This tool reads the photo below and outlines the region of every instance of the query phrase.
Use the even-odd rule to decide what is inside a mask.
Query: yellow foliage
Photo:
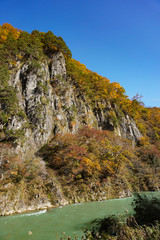
[[[91,174],[92,172],[96,170],[101,171],[101,167],[98,161],[95,161],[95,162],[90,159],[86,157],[83,157],[80,164],[81,164],[82,168],[83,166],[87,172]]]
[[[14,175],[18,175],[17,171],[15,172],[16,171],[12,171],[11,174]]]
[[[149,144],[149,139],[146,135],[145,137],[141,137],[139,140],[139,145],[142,146],[149,146],[150,142]]]

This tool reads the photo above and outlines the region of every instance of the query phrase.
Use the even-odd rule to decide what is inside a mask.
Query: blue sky
[[[11,24],[16,28],[30,32],[35,29],[45,32],[50,30],[56,35],[63,37],[68,46],[71,50],[74,58],[87,66],[91,70],[110,79],[112,83],[113,81],[119,82],[125,88],[127,95],[131,98],[137,94],[142,95],[142,100],[146,106],[155,106],[160,107],[160,0],[60,0],[29,0],[25,1],[21,0],[0,0],[1,13],[0,16],[0,25],[6,22]]]

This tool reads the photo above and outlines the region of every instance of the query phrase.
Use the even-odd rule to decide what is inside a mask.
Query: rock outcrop
[[[74,133],[75,132],[84,125],[88,125],[97,129],[108,129],[123,137],[127,138],[133,141],[137,141],[141,136],[141,135],[133,119],[130,119],[128,115],[121,117],[118,122],[115,122],[113,118],[119,118],[118,113],[116,110],[116,106],[111,106],[110,102],[96,102],[92,107],[84,94],[76,91],[74,85],[66,75],[65,59],[62,53],[53,54],[51,61],[43,60],[39,63],[39,67],[35,67],[32,62],[28,62],[24,63],[18,62],[16,66],[11,70],[10,81],[10,85],[16,89],[18,101],[20,107],[25,116],[23,119],[14,115],[6,127],[10,130],[16,130],[25,129],[25,143],[22,148],[24,152],[31,147],[37,149],[47,142],[50,136],[58,132],[63,133],[70,132]],[[18,146],[22,143],[19,141]]]

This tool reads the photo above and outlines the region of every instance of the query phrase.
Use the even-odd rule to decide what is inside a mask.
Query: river
[[[121,216],[130,213],[134,213],[131,204],[134,198],[125,198],[123,199],[119,199],[109,200],[97,202],[90,202],[78,204],[74,204],[62,207],[60,207],[48,210],[48,211],[44,210],[32,213],[20,214],[9,216],[4,217],[0,217],[0,240],[55,240],[60,239],[62,231],[67,235],[73,236],[74,232],[77,236],[81,236],[85,228],[89,228],[91,226],[91,222],[97,218],[102,218],[102,217],[115,214]],[[157,192],[153,193],[146,193],[149,194],[157,195]]]

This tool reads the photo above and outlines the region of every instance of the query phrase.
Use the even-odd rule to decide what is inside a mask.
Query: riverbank
[[[145,184],[138,188],[131,187],[130,183],[125,180],[127,179],[121,179],[121,183],[118,179],[109,179],[100,185],[98,185],[96,181],[94,182],[88,182],[85,184],[80,182],[76,182],[76,185],[67,185],[65,181],[61,182],[61,179],[51,178],[53,175],[53,171],[51,175],[48,172],[48,177],[43,186],[41,182],[41,189],[38,182],[37,185],[33,185],[32,188],[24,182],[22,180],[19,184],[15,183],[10,183],[10,185],[6,187],[6,191],[0,191],[0,216],[6,216],[19,213],[31,212],[41,210],[55,208],[60,206],[64,206],[75,203],[81,203],[95,201],[102,201],[112,199],[119,199],[129,197],[131,197],[133,192],[150,191]],[[47,184],[48,189],[44,188]]]
[[[54,209],[61,207],[62,207],[74,204],[80,204],[90,202],[97,202],[97,201],[85,201],[70,203],[67,201],[61,202],[61,204],[56,206],[52,205],[50,202],[40,203],[36,206],[28,206],[30,207],[24,206],[23,208],[19,209],[15,209],[15,207],[12,211],[12,209],[5,212],[5,214],[2,214],[0,215],[1,217],[6,216],[18,214],[24,214],[33,213],[41,211],[46,211]],[[127,196],[124,190],[119,197],[119,198],[106,199],[102,199],[98,200],[98,202],[101,202],[108,200],[122,200],[126,199],[133,198],[135,193],[127,192]],[[159,191],[149,192],[151,191],[147,191],[145,192],[140,192],[141,194],[145,193],[143,194],[155,193],[155,194],[159,193]]]
[[[76,197],[75,200],[75,201],[70,202],[64,199],[59,203],[61,204],[54,206],[56,205],[50,204],[52,203],[48,201],[42,202],[41,200],[41,202],[37,200],[37,204],[36,201],[34,201],[32,206],[28,206],[21,202],[21,206],[22,205],[24,206],[20,208],[16,208],[14,205],[16,203],[12,202],[10,203],[8,207],[7,207],[2,211],[1,209],[1,213],[0,216],[7,216],[11,215],[16,214],[28,213],[37,211],[42,210],[47,210],[55,208],[62,206],[70,205],[72,204],[83,203],[92,201],[96,201],[92,199],[84,202],[82,198],[80,202]],[[118,199],[126,198],[126,197],[128,198],[133,196],[131,192],[129,191],[126,193],[124,190],[120,195]],[[99,201],[112,200],[110,199],[106,199],[108,198],[104,196],[104,197],[99,199],[98,201]],[[115,198],[111,199],[114,200]],[[14,206],[13,208],[10,207]],[[3,200],[2,198],[1,201]]]
[[[84,230],[89,228],[93,226],[92,223],[95,219],[99,218],[103,218],[107,216],[114,215],[126,216],[133,213],[133,209],[131,205],[133,198],[125,198],[121,199],[117,199],[104,201],[94,201],[85,203],[77,204],[71,204],[67,206],[54,208],[47,211],[42,211],[33,213],[21,214],[3,217],[0,217],[0,228],[1,230],[0,235],[0,239],[5,240],[21,239],[26,240],[30,239],[39,240],[45,240],[43,239],[51,240],[55,240],[59,239],[64,235],[73,237],[74,235],[78,236],[82,236]],[[151,194],[155,195],[160,193],[152,192],[154,193],[149,192],[145,194]],[[32,231],[32,236],[28,233]]]

